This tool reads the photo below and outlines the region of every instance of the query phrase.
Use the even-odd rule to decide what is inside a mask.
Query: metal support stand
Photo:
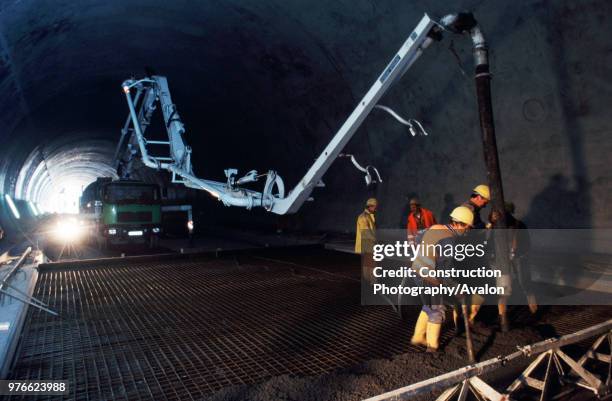
[[[527,387],[540,392],[540,401],[549,399],[547,392],[551,381],[555,375],[560,384],[574,384],[592,391],[595,395],[600,396],[608,394],[611,389],[611,374],[612,366],[611,362],[612,350],[607,354],[599,353],[598,349],[603,345],[605,340],[610,344],[612,337],[612,333],[606,333],[598,338],[582,357],[577,362],[558,348],[552,349],[538,356],[506,390],[508,395],[512,394],[522,388]],[[589,359],[608,364],[608,374],[605,382],[594,373],[587,370],[584,366]],[[542,379],[534,378],[532,375],[536,369],[546,364],[545,374]],[[567,373],[563,365],[564,363],[569,369]]]
[[[473,377],[465,380],[446,391],[435,400],[438,401],[450,401],[456,396],[456,401],[466,401],[468,393],[472,393],[479,401],[506,401],[510,399],[507,396],[498,392],[484,381],[477,377]]]
[[[507,356],[494,358],[465,367],[367,399],[366,401],[375,401],[407,399],[417,395],[439,390],[444,390],[436,401],[465,400],[469,392],[480,401],[508,401],[520,388],[527,388],[538,391],[540,400],[549,400],[559,398],[574,390],[575,386],[586,388],[599,397],[610,394],[612,387],[612,320],[607,321],[565,336],[550,339],[526,346],[518,347],[517,351]],[[509,362],[538,355],[505,391],[498,391],[480,378],[484,374],[507,366]],[[561,350],[562,347],[580,342],[592,337],[598,337],[593,344],[577,362]],[[585,367],[587,360],[608,365],[607,376],[605,380]],[[567,388],[551,397],[551,384],[554,380]],[[609,348],[606,353],[602,349],[607,342]],[[539,367],[545,367],[543,375]]]

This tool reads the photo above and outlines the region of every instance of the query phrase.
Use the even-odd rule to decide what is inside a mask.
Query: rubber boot
[[[481,306],[482,305],[471,305],[470,309],[469,322],[471,324],[473,324]]]
[[[411,339],[411,344],[416,345],[427,346],[426,333],[428,321],[428,315],[423,311],[421,311],[415,326],[414,333]]]
[[[487,336],[491,334],[491,329],[481,322],[478,322],[475,320],[481,306],[480,304],[470,305],[470,311],[468,319],[469,325],[473,333],[479,334],[480,335]]]
[[[427,348],[426,352],[432,353],[437,351],[439,347],[439,340],[441,329],[441,323],[428,323],[427,326],[426,332]]]
[[[457,337],[462,335],[465,330],[464,324],[460,310],[456,307],[453,307],[452,313],[454,326],[454,336]]]
[[[529,309],[531,313],[532,314],[536,314],[538,310],[538,305],[536,300],[535,295],[528,295],[527,298]]]

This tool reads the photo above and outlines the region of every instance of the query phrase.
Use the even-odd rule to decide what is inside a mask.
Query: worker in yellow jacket
[[[367,200],[365,211],[357,217],[356,237],[355,246],[355,253],[360,254],[361,258],[362,276],[365,281],[363,283],[373,283],[374,279],[373,275],[374,263],[372,252],[373,252],[373,247],[376,241],[376,219],[375,215],[377,208],[377,201],[374,197]]]
[[[374,197],[367,200],[366,207],[363,213],[360,214],[357,219],[355,249],[355,253],[359,254],[372,252],[372,247],[376,239],[376,220],[375,215],[377,208],[377,201]]]

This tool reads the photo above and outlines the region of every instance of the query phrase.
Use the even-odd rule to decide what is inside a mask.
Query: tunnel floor
[[[81,400],[117,399],[166,399],[170,400],[205,399],[222,389],[238,389],[262,383],[279,376],[299,377],[321,375],[371,360],[416,354],[419,350],[409,344],[410,324],[401,321],[389,306],[360,306],[359,260],[354,256],[312,247],[257,251],[219,255],[194,255],[177,259],[109,261],[42,266],[33,295],[61,314],[58,318],[30,307],[11,374],[12,379],[70,380],[70,395],[66,398]],[[566,313],[561,313],[550,328],[557,334],[569,333],[597,322],[602,317],[595,315],[592,322],[577,313],[575,319],[568,321]],[[530,332],[522,337],[515,332],[506,349],[552,334]],[[243,398],[232,391],[215,395],[223,399]],[[457,351],[453,363],[464,364],[466,356]],[[453,342],[447,329],[443,343]],[[429,370],[415,366],[414,370],[426,375]],[[440,368],[447,369],[449,365],[440,362]],[[499,352],[499,347],[486,352]]]

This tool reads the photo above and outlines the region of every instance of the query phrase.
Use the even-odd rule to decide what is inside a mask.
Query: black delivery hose
[[[483,146],[484,158],[491,195],[491,204],[492,210],[498,213],[499,219],[493,234],[495,245],[495,268],[500,270],[503,280],[502,284],[509,294],[511,290],[510,273],[509,244],[506,234],[505,204],[498,152],[497,147],[491,95],[491,78],[488,55],[488,48],[481,29],[473,15],[469,13],[448,14],[439,21],[443,28],[457,34],[469,34],[473,44],[473,52],[475,67],[475,82],[481,132]],[[501,317],[502,323],[502,331],[507,330],[505,308]],[[505,297],[501,297],[500,304],[506,304]]]

